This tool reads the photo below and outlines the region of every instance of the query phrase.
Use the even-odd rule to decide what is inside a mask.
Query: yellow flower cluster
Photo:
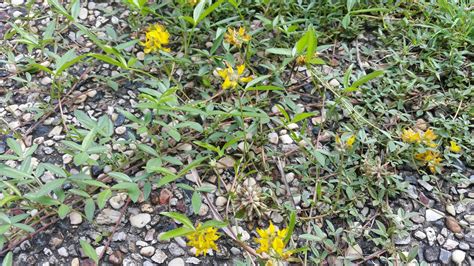
[[[434,141],[437,137],[437,136],[432,129],[429,129],[424,132],[419,131],[415,131],[412,129],[404,129],[401,137],[404,142],[409,143],[418,143],[418,144],[422,143],[429,147],[433,148],[437,147],[437,145]]]
[[[462,149],[455,141],[450,141],[450,148],[449,146],[450,151],[457,153],[459,153],[463,150]]]
[[[251,36],[250,35],[246,33],[245,28],[241,27],[237,30],[233,28],[229,28],[228,27],[227,32],[224,36],[226,42],[240,48],[241,47],[243,43],[247,43],[251,40]]]
[[[337,144],[342,146],[343,147],[352,148],[353,144],[355,143],[356,137],[355,135],[351,135],[345,142],[346,143],[343,143],[340,137],[336,135],[335,139],[336,143]]]
[[[234,70],[230,64],[226,62],[227,68],[223,69],[217,69],[218,74],[224,81],[222,85],[222,89],[235,88],[238,84],[238,82],[246,83],[250,82],[253,78],[249,76],[247,77],[243,77],[243,74],[245,70],[245,65],[241,65],[237,66],[237,71]]]
[[[156,24],[152,25],[147,29],[145,42],[140,43],[145,47],[143,52],[147,53],[154,52],[160,50],[168,52],[170,51],[170,49],[165,47],[169,44],[169,39],[170,35],[164,26],[160,24]]]
[[[186,236],[189,240],[187,245],[196,248],[196,256],[199,256],[201,254],[206,255],[209,249],[218,250],[217,244],[214,242],[219,239],[220,235],[217,233],[217,229],[213,227],[209,227],[204,229],[201,228],[201,224],[199,224],[194,232]]]
[[[429,150],[422,153],[415,154],[415,158],[420,161],[424,163],[429,169],[432,173],[436,173],[436,167],[438,167],[442,161],[442,159],[439,152]]]
[[[274,225],[270,222],[269,226],[266,230],[257,228],[257,232],[260,237],[259,238],[255,238],[255,242],[260,245],[256,251],[260,254],[265,253],[271,255],[277,255],[280,257],[286,257],[290,254],[288,252],[284,252],[285,245],[284,240],[288,232],[286,228],[281,230],[277,230]]]

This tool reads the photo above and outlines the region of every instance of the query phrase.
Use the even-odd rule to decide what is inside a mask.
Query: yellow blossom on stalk
[[[224,81],[222,85],[222,89],[235,88],[238,84],[238,82],[246,83],[250,82],[253,78],[249,76],[248,77],[244,77],[242,76],[245,70],[245,65],[241,65],[237,66],[237,71],[234,70],[230,64],[226,62],[227,68],[223,69],[217,69],[218,74]]]
[[[356,139],[355,135],[352,135],[346,142],[347,146],[350,148],[351,148]]]
[[[450,141],[450,149],[452,152],[459,153],[463,150],[462,149],[455,141]]]
[[[352,148],[353,144],[355,143],[356,137],[355,135],[351,135],[344,143],[338,135],[336,135],[335,140],[336,144],[340,145],[343,149],[344,147],[351,148]]]
[[[217,229],[213,227],[209,227],[204,229],[201,228],[201,224],[199,224],[195,231],[186,236],[189,240],[187,244],[189,246],[196,247],[196,256],[199,256],[201,254],[206,255],[209,249],[212,249],[218,251],[218,248],[215,242],[221,236],[217,233]]]
[[[437,144],[433,142],[437,137],[437,136],[432,129],[429,129],[424,132],[422,137],[424,144],[432,148],[434,148],[438,145]]]
[[[276,255],[283,258],[291,254],[287,253],[289,252],[284,252],[285,245],[284,240],[288,232],[288,229],[276,230],[274,225],[270,222],[269,226],[266,230],[257,228],[257,232],[260,238],[255,238],[255,242],[261,246],[256,250],[258,254],[266,253],[272,255]]]
[[[245,28],[241,27],[237,30],[234,30],[236,29],[228,27],[227,32],[224,36],[227,43],[231,44],[240,48],[241,47],[243,43],[249,42],[251,38],[251,36],[245,32]]]
[[[415,130],[409,129],[404,129],[401,137],[404,142],[409,143],[417,143],[421,141],[421,134],[418,132],[413,131]]]
[[[200,0],[188,0],[188,4],[192,6],[194,6],[198,3],[199,3]]]
[[[306,57],[307,56],[301,55],[297,57],[296,60],[296,65],[301,66],[306,65],[307,62]]]
[[[140,43],[145,47],[144,50],[145,53],[156,52],[154,51],[162,50],[167,52],[171,51],[169,50],[171,49],[164,47],[169,44],[169,39],[170,35],[166,30],[166,29],[163,25],[159,24],[156,24],[152,25],[147,29],[145,42]]]
[[[424,163],[429,169],[432,173],[436,173],[436,167],[438,167],[442,161],[442,159],[439,152],[436,152],[429,150],[422,153],[415,154],[415,158],[420,161]]]

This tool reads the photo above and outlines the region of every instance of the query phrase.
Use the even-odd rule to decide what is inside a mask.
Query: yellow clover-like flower
[[[436,173],[436,168],[441,164],[442,160],[442,159],[439,152],[429,150],[422,153],[415,154],[415,158],[420,161],[424,163],[429,169],[432,173]]]
[[[145,42],[140,43],[145,47],[144,50],[145,53],[149,53],[154,52],[160,50],[168,52],[170,51],[170,49],[166,47],[169,43],[170,34],[168,32],[164,26],[160,24],[156,24],[152,25],[147,29]]]
[[[356,137],[355,135],[351,135],[344,143],[341,139],[337,134],[335,138],[336,144],[337,144],[341,146],[342,148],[346,147],[350,149],[353,145],[355,143]]]
[[[462,149],[455,141],[450,141],[450,146],[449,148],[452,152],[459,153],[463,150]]]
[[[225,41],[226,42],[240,48],[241,47],[243,43],[247,43],[251,40],[251,36],[247,33],[246,32],[245,28],[241,27],[237,30],[234,29],[229,27],[226,34],[224,35]]]
[[[241,65],[237,66],[237,71],[234,70],[230,64],[226,62],[227,68],[223,69],[217,69],[218,74],[224,81],[222,85],[222,89],[235,88],[238,84],[239,82],[246,83],[250,82],[253,78],[249,76],[243,78],[243,74],[245,70],[245,65]]]
[[[196,248],[196,256],[199,256],[201,254],[206,255],[209,249],[212,249],[218,251],[217,243],[216,245],[215,241],[219,239],[220,235],[217,231],[217,229],[213,227],[209,227],[204,229],[201,228],[201,224],[199,224],[195,231],[186,236],[189,241],[188,241],[187,245]]]
[[[288,229],[276,230],[274,225],[270,221],[270,224],[268,228],[264,230],[264,229],[257,228],[257,233],[259,236],[259,238],[255,238],[255,243],[259,244],[259,248],[255,251],[260,254],[264,253],[268,254],[272,254],[276,255],[280,257],[286,257],[289,253],[284,252],[285,244],[284,239],[288,233]]]
[[[417,143],[421,141],[421,134],[418,132],[413,131],[415,130],[409,129],[404,129],[402,134],[401,137],[404,142],[409,143]]]
[[[437,147],[437,145],[434,141],[437,137],[437,136],[432,129],[429,129],[424,132],[422,137],[423,141],[423,143],[429,147],[433,148]]]

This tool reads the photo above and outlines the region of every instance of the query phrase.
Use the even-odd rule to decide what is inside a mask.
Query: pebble
[[[232,226],[231,229],[233,233],[239,237],[241,241],[246,241],[250,239],[250,234],[244,229],[240,226]]]
[[[21,16],[22,14],[22,12],[17,10],[18,11],[14,11],[13,13],[13,17],[17,18]]]
[[[188,264],[192,264],[197,265],[201,263],[201,260],[195,257],[190,257],[186,259],[186,263]]]
[[[79,18],[82,20],[86,20],[88,16],[88,10],[85,8],[81,8],[79,12]]]
[[[436,240],[436,232],[433,228],[429,227],[427,228],[424,229],[424,230],[426,234],[429,244],[429,245],[433,245],[435,240]]]
[[[329,85],[334,86],[332,87],[336,87],[340,86],[340,84],[338,80],[334,79],[333,78],[330,82],[329,80]]]
[[[439,256],[440,251],[438,247],[432,247],[430,246],[425,249],[423,253],[425,259],[429,262],[433,262],[437,261],[437,260]]]
[[[409,235],[405,236],[401,235],[396,235],[398,236],[394,237],[394,243],[397,245],[406,245],[410,243],[411,241],[411,236]]]
[[[52,83],[52,79],[49,77],[43,77],[40,81],[41,84],[46,86],[47,85],[51,84]]]
[[[462,242],[459,244],[459,248],[463,250],[469,250],[470,248],[469,244],[465,243],[466,242]]]
[[[287,134],[280,136],[280,140],[281,140],[283,144],[289,144],[293,143],[293,139]]]
[[[80,262],[79,258],[74,258],[73,260],[72,258],[71,265],[72,266],[80,266]]]
[[[200,215],[198,216],[206,216],[209,210],[209,206],[206,204],[202,204],[201,206],[198,214]]]
[[[64,247],[62,247],[57,250],[57,251],[60,256],[64,257],[68,257],[69,255],[67,249]]]
[[[142,52],[138,52],[137,55],[136,54],[138,60],[143,61],[145,58],[145,54]]]
[[[456,241],[448,238],[444,244],[443,247],[447,249],[448,250],[452,250],[456,248],[459,244],[460,243]]]
[[[454,206],[451,204],[447,204],[445,210],[446,208],[446,212],[451,215],[454,216],[456,215],[456,211]]]
[[[112,241],[116,242],[117,241],[123,241],[127,239],[127,235],[126,233],[121,231],[122,232],[118,232],[114,234],[113,233]]]
[[[191,151],[193,147],[192,146],[191,144],[187,143],[181,143],[183,144],[179,144],[176,148],[178,149],[176,150],[185,151]]]
[[[232,157],[228,156],[226,156],[217,161],[217,168],[220,169],[233,168],[235,163],[235,161]]]
[[[141,214],[133,215],[129,218],[130,222],[133,227],[142,228],[148,224],[151,220],[151,215],[147,213],[139,213]]]
[[[96,91],[98,90],[92,90],[90,91],[89,91],[85,94],[89,97],[92,98],[96,96],[98,92]]]
[[[151,246],[146,246],[148,247],[144,247],[140,250],[140,254],[146,257],[151,257],[155,252],[155,248]]]
[[[168,263],[168,266],[185,266],[185,261],[181,258],[176,258],[172,260]]]
[[[288,172],[285,176],[286,181],[289,183],[291,183],[295,178],[295,174],[291,172],[289,174]]]
[[[268,134],[268,138],[269,142],[276,145],[276,143],[277,145],[279,141],[279,137],[277,133],[273,132]]]
[[[461,227],[458,223],[455,218],[448,216],[447,215],[445,222],[446,225],[448,229],[455,233],[460,233],[462,232],[462,228]]]
[[[116,209],[120,209],[125,203],[127,199],[127,195],[124,193],[118,193],[117,195],[110,198],[109,200],[109,204],[110,204],[112,208]]]
[[[63,128],[61,127],[63,126],[57,126],[55,127],[49,132],[48,137],[53,138],[51,137],[57,136],[61,134]]]
[[[463,251],[459,250],[455,250],[452,254],[452,260],[455,264],[460,265],[462,265],[462,263],[465,259],[466,257],[466,253]]]
[[[432,185],[431,185],[427,182],[421,179],[419,179],[416,181],[428,191],[432,191],[433,187]]]
[[[452,256],[451,252],[441,248],[440,250],[441,250],[440,252],[439,259],[443,264],[447,264],[449,263],[451,259],[451,254]]]
[[[159,249],[157,249],[155,253],[151,258],[151,260],[159,264],[165,263],[163,262],[169,257],[166,254],[166,253]]]
[[[225,206],[225,205],[227,202],[227,198],[220,196],[218,197],[217,197],[216,201],[216,205],[217,207],[221,207]]]
[[[345,254],[345,258],[352,260],[360,259],[363,258],[363,253],[361,247],[357,244],[353,246],[349,246],[346,250]]]
[[[97,223],[100,224],[106,225],[107,224],[115,224],[116,222],[119,218],[121,214],[120,212],[114,210],[109,208],[105,208],[97,215],[96,220]]]
[[[24,4],[24,0],[11,0],[11,4],[14,6],[19,6]]]
[[[121,127],[117,127],[115,130],[115,132],[117,135],[121,135],[125,133],[126,131],[126,127],[124,126],[119,126]]]
[[[425,214],[426,220],[426,221],[431,222],[436,221],[444,217],[444,214],[441,212],[437,210],[431,209],[427,209]]]
[[[422,240],[426,238],[426,234],[424,232],[420,231],[416,231],[414,234],[414,237],[420,240]]]
[[[473,224],[474,224],[474,214],[467,214],[469,215],[465,215],[464,218],[468,223]]]
[[[184,250],[177,244],[175,243],[171,243],[168,247],[169,252],[174,256],[177,257],[182,256],[186,254]]]
[[[277,224],[283,222],[284,218],[283,217],[280,213],[276,212],[272,212],[271,217],[272,221]]]
[[[83,219],[82,220],[82,215],[78,212],[74,211],[70,213],[69,216],[70,221],[71,225],[77,225],[82,223]]]

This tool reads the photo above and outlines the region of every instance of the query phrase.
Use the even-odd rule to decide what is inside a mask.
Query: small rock
[[[451,252],[441,248],[440,250],[441,250],[439,257],[439,260],[444,264],[448,264],[450,262],[452,254],[451,253]]]
[[[79,12],[79,18],[82,20],[86,20],[88,16],[88,10],[85,8],[81,8]]]
[[[112,240],[112,241],[116,242],[119,241],[123,241],[127,239],[127,235],[126,233],[121,231],[122,232],[118,232],[113,235]]]
[[[235,161],[232,157],[228,156],[226,156],[217,161],[217,168],[220,169],[233,168],[235,163]]]
[[[70,213],[69,216],[70,221],[71,225],[76,225],[81,224],[83,220],[82,219],[82,215],[78,212],[74,211]]]
[[[57,126],[55,127],[49,132],[48,137],[52,138],[52,137],[60,135],[62,131],[62,126]]]
[[[291,130],[294,130],[299,128],[298,124],[294,123],[291,123],[287,125],[287,128]]]
[[[416,231],[414,234],[414,237],[420,240],[422,240],[426,238],[426,234],[424,232],[420,231]]]
[[[193,147],[192,146],[191,144],[187,143],[181,143],[183,144],[179,144],[176,148],[178,149],[176,150],[185,151],[191,151]]]
[[[452,239],[450,239],[448,238],[444,244],[443,247],[447,249],[448,250],[452,250],[456,248],[459,244],[460,243]]]
[[[464,218],[469,224],[474,224],[474,214],[467,214],[469,215],[465,215]]]
[[[445,207],[447,213],[453,216],[457,215],[456,214],[456,211],[454,206],[451,204],[446,205],[446,209]]]
[[[94,98],[97,94],[98,93],[97,90],[91,90],[87,92],[86,95],[91,98]]]
[[[188,264],[192,264],[197,265],[201,263],[201,260],[197,259],[199,258],[194,257],[190,257],[186,259],[186,263]]]
[[[145,54],[142,52],[138,52],[137,55],[136,54],[138,60],[143,61],[145,58]]]
[[[126,131],[126,127],[124,126],[119,126],[121,127],[117,127],[115,130],[115,132],[117,135],[121,135],[125,133]]]
[[[273,132],[268,134],[268,138],[269,142],[276,145],[276,143],[277,145],[279,141],[279,137],[277,133]]]
[[[155,253],[151,258],[151,260],[159,264],[164,263],[164,261],[169,257],[166,254],[166,253],[159,249],[157,249]]]
[[[209,210],[209,206],[206,204],[202,204],[201,206],[198,214],[200,215],[198,216],[206,216]]]
[[[272,212],[271,217],[272,221],[277,224],[279,224],[279,223],[283,222],[284,219],[282,215],[277,212]]]
[[[68,257],[69,255],[67,249],[64,247],[62,247],[57,250],[57,251],[60,256],[64,257]]]
[[[134,215],[129,218],[130,222],[133,227],[142,228],[148,224],[151,220],[151,215],[147,213],[139,213],[141,214]]]
[[[121,215],[121,213],[112,209],[108,208],[104,208],[97,216],[96,219],[97,224],[103,224],[101,225],[111,224],[115,224],[120,217]]]
[[[168,266],[185,266],[185,261],[181,258],[176,258],[172,260],[168,263]]]
[[[24,4],[24,0],[11,0],[11,4],[14,6],[19,6]]]
[[[80,262],[79,258],[74,258],[73,260],[72,258],[71,265],[72,266],[80,266]]]
[[[438,257],[439,257],[440,251],[438,247],[430,246],[425,249],[423,253],[425,259],[429,262],[433,262],[437,261]]]
[[[168,247],[169,252],[174,256],[177,257],[185,255],[185,251],[177,244],[175,243],[171,243]]]
[[[411,236],[409,235],[405,236],[401,235],[396,235],[394,238],[394,243],[397,245],[406,245],[410,243],[411,241]]]
[[[338,80],[334,79],[333,79],[329,81],[329,85],[333,86],[331,87],[336,87],[340,86],[340,84]]]
[[[469,244],[465,243],[466,242],[462,242],[459,244],[459,248],[466,251],[470,249],[470,248]]]
[[[238,236],[240,240],[245,242],[246,241],[250,239],[250,235],[246,230],[239,226],[238,227],[234,226],[232,226],[231,229],[234,234]]]
[[[363,258],[363,252],[361,248],[357,243],[356,245],[352,246],[350,246],[346,249],[345,256],[347,259],[354,260]]]
[[[426,234],[429,244],[429,245],[433,245],[435,240],[436,240],[436,232],[433,228],[429,227],[428,228],[424,228],[426,229],[424,230]]]
[[[119,209],[124,206],[125,203],[127,199],[127,194],[125,193],[118,193],[117,195],[112,197],[109,199],[109,203],[111,206],[111,207],[115,209]]]
[[[446,225],[448,229],[455,233],[460,233],[462,232],[462,228],[461,227],[456,220],[456,219],[450,216],[447,216],[445,222]]]
[[[441,212],[437,210],[433,209],[427,209],[425,214],[426,220],[426,221],[431,222],[436,221],[444,217],[444,214]]]
[[[123,260],[124,260],[122,252],[115,250],[109,257],[108,261],[114,265],[122,265]]]
[[[428,191],[432,191],[433,187],[434,186],[432,186],[427,182],[421,179],[419,179],[416,181]]]
[[[459,250],[455,250],[452,254],[452,261],[458,265],[462,265],[462,263],[465,259],[466,257],[466,253],[463,251]]]
[[[148,247],[142,247],[144,248],[140,249],[140,254],[146,257],[151,257],[155,252],[155,248],[151,246],[146,246]]]
[[[168,204],[169,201],[172,195],[172,192],[165,188],[160,191],[159,199],[159,203],[162,205]]]
[[[52,80],[51,78],[46,76],[47,77],[43,77],[40,81],[41,84],[46,86],[47,85],[51,84]]]
[[[294,180],[295,176],[295,174],[291,172],[289,174],[288,172],[285,176],[287,182],[290,183]]]
[[[283,144],[289,144],[293,143],[293,139],[287,134],[280,136],[280,140],[281,140]]]
[[[218,197],[217,197],[216,201],[216,205],[217,207],[221,207],[225,206],[227,202],[227,198],[220,196]]]

